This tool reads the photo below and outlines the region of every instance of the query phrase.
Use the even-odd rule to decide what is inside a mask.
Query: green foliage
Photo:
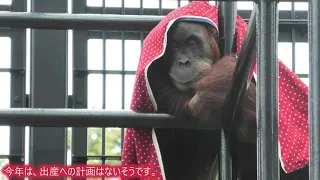
[[[121,150],[120,152],[121,146],[121,129],[119,128],[106,128],[105,131],[105,155],[112,156],[120,156],[121,154]],[[93,156],[102,155],[102,143],[103,139],[102,130],[101,128],[89,128],[88,130],[87,145],[87,151],[89,156]],[[119,165],[121,161],[115,160],[108,160],[107,159],[106,164],[113,165]],[[100,160],[90,160],[89,159],[88,164],[100,164],[103,162]],[[88,178],[88,180],[93,180],[98,178]]]
[[[121,154],[121,129],[119,128],[105,128],[105,155],[110,156],[120,156]],[[87,133],[87,148],[88,156],[99,156],[103,154],[102,150],[103,146],[102,128],[88,128]],[[71,150],[71,131],[68,131],[68,150]],[[101,164],[101,160],[90,160],[89,159],[88,164]],[[109,164],[119,164],[119,161],[110,160],[105,163]]]

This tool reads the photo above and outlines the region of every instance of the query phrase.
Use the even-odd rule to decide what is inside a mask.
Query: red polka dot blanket
[[[283,170],[288,173],[306,166],[308,162],[309,147],[308,128],[308,87],[301,81],[299,77],[295,74],[283,63],[279,59],[279,141],[280,149],[279,157]],[[140,59],[137,70],[132,99],[131,109],[135,111],[151,112],[157,110],[157,105],[151,91],[148,80],[147,70],[151,63],[163,55],[166,45],[166,34],[171,25],[178,19],[183,17],[196,18],[209,21],[217,26],[218,24],[218,6],[211,6],[208,2],[200,1],[195,1],[176,9],[163,18],[159,23],[148,35],[145,39],[142,48]],[[161,180],[165,180],[164,168],[162,162],[159,147],[154,129],[127,128],[125,132],[125,136],[122,159],[122,165],[147,165],[152,166],[157,177]],[[247,27],[247,23],[237,15],[236,29],[237,33],[237,51],[239,52]],[[253,75],[256,80],[256,70],[253,70]]]

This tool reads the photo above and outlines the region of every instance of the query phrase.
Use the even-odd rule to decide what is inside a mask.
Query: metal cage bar
[[[10,71],[11,77],[11,91],[10,100],[11,108],[21,108],[26,107],[25,78],[25,72],[24,70],[26,66],[26,54],[25,50],[26,46],[26,29],[11,29],[10,35],[11,39],[11,69],[20,69],[20,71]],[[25,127],[10,127],[10,150],[9,163],[16,164],[23,164],[25,159]],[[26,11],[26,0],[12,0],[11,11]]]
[[[157,8],[143,8],[143,12],[140,11],[140,7],[125,7],[123,11],[121,7],[106,7],[106,14],[112,15],[117,14],[115,15],[122,14],[122,12],[125,12],[124,15],[145,15],[149,16],[150,15],[155,16],[159,16],[158,12],[159,12]],[[86,13],[91,14],[101,14],[101,7],[93,7],[89,6],[85,8],[87,9]],[[291,17],[291,10],[281,10],[279,15],[280,19],[290,19]],[[251,10],[237,9],[238,13],[243,19],[247,19],[251,12]],[[307,16],[307,11],[305,10],[300,10],[302,11],[297,11],[295,12],[296,18],[297,20],[302,19]],[[175,9],[175,8],[168,8],[161,10],[163,11],[161,15],[162,16],[166,15]],[[216,2],[217,6],[218,2]]]
[[[73,54],[72,58],[73,64],[73,69],[72,73],[73,77],[73,90],[72,95],[73,99],[72,101],[74,109],[87,109],[87,90],[88,80],[87,76],[76,72],[75,69],[87,69],[87,60],[88,54],[87,50],[88,30],[73,30]],[[72,127],[72,139],[71,143],[72,143],[71,149],[72,155],[72,164],[86,164],[88,159],[87,154],[87,127]],[[86,13],[86,0],[72,0],[72,13],[78,14],[79,13]],[[80,180],[85,180],[85,178],[81,178]]]
[[[121,34],[121,45],[122,45],[121,49],[122,57],[121,62],[122,60],[121,73],[121,94],[122,98],[121,105],[121,109],[125,109],[125,76],[126,78],[124,71],[125,73],[125,62],[126,64],[125,55],[125,32],[122,31]],[[124,139],[125,133],[124,128],[121,128],[120,141],[121,141],[120,146],[121,152],[121,156],[119,159],[120,161],[122,156],[123,150]],[[125,0],[122,0],[122,14],[123,16],[126,12],[125,4]],[[143,1],[141,1],[140,6],[140,13],[144,12],[143,11]],[[159,3],[159,8],[161,8],[162,4],[160,0]],[[159,13],[161,13],[162,9],[159,9]],[[141,38],[141,36],[143,34],[139,34]]]
[[[295,45],[296,41],[296,30],[294,27],[291,31],[291,35],[292,49],[292,71],[295,72],[296,66],[295,50],[296,44]],[[294,7],[295,9],[295,3],[292,2],[291,5],[292,10],[291,11],[291,19],[294,19],[295,17],[295,12]],[[279,40],[280,42],[280,37]]]
[[[67,31],[63,30],[47,30],[31,29],[31,88],[30,92],[31,96],[31,108],[67,108],[68,101],[67,94]],[[30,127],[30,164],[34,165],[36,168],[41,164],[66,164],[66,151],[67,147],[66,136],[67,133],[66,128],[60,127]],[[31,0],[32,12],[48,12],[67,13],[67,0]]]
[[[278,60],[277,56],[278,28],[278,18],[277,1],[257,0],[258,7],[257,16],[257,75],[258,79],[257,88],[257,150],[258,174],[257,179],[262,180],[279,180],[279,170],[278,137]]]
[[[219,28],[221,41],[220,46],[222,50],[222,55],[229,55],[234,52],[235,36],[236,24],[237,6],[237,2],[220,2],[219,11]],[[231,180],[233,176],[236,176],[236,174],[233,174],[232,167],[232,159],[230,153],[230,136],[231,134],[223,129],[221,129],[221,135],[220,154],[219,158],[220,162],[219,175],[220,180]],[[224,119],[224,116],[222,116],[223,121],[232,121],[232,119]]]
[[[8,5],[0,5],[0,11],[11,11],[12,6]],[[13,4],[13,3],[12,2],[12,4]]]
[[[239,104],[240,104],[247,89],[247,85],[251,82],[248,77],[252,68],[252,63],[254,58],[256,54],[256,6],[252,12],[248,27],[242,45],[240,52],[238,55],[238,60],[233,77],[231,84],[227,93],[224,105],[224,111],[222,117],[223,120],[228,122],[223,126],[227,128],[232,128],[238,123],[234,117],[237,117]],[[236,146],[234,146],[229,149],[236,149]],[[236,142],[231,139],[231,144]],[[236,169],[234,169],[233,173],[236,173]],[[230,138],[236,138],[233,136]],[[222,148],[221,151],[222,153]]]
[[[309,69],[310,76],[309,81],[310,82],[309,89],[309,105],[308,109],[309,119],[309,129],[310,129],[309,133],[310,140],[309,171],[310,180],[314,180],[319,179],[320,175],[320,141],[319,137],[320,129],[319,119],[320,117],[320,77],[319,79],[320,73],[320,63],[319,50],[320,36],[319,15],[320,2],[317,0],[310,0],[309,3],[309,64],[310,62]]]
[[[149,128],[153,127],[164,128],[175,128],[198,129],[220,129],[220,126],[216,123],[201,123],[194,121],[186,121],[170,115],[155,113],[139,113],[127,110],[111,111],[102,110],[80,109],[67,109],[35,108],[26,108],[0,109],[0,125],[22,126],[45,127],[116,127]]]
[[[33,12],[29,13],[25,12],[0,12],[0,27],[23,28],[46,29],[66,29],[89,30],[98,30],[121,31],[151,31],[159,22],[164,16],[150,15],[129,15],[107,14],[87,14],[79,13],[75,14],[57,13],[41,13]],[[286,19],[280,19],[280,25],[284,28],[292,27],[299,26],[307,27],[307,20],[298,20],[290,19],[290,12],[284,12],[282,17]],[[240,11],[239,13],[242,17],[245,16],[250,16],[251,11]],[[306,12],[300,12],[301,16],[303,17],[307,15]],[[244,20],[248,22],[248,18]]]
[[[106,37],[105,32],[101,32],[102,34],[102,69],[105,70],[106,70]],[[102,109],[105,109],[106,107],[106,76],[104,73],[102,76]],[[103,127],[102,129],[101,127],[102,135],[102,156],[106,156],[105,152],[106,144],[106,134],[105,127]],[[106,1],[104,0],[102,0],[102,10],[101,14],[105,14],[106,13],[105,9],[106,10],[105,6]],[[101,164],[105,164],[107,159],[103,158],[100,160],[102,161]],[[121,1],[122,5],[122,8],[124,5],[124,1]],[[102,178],[103,180],[105,179],[103,178]]]
[[[253,59],[255,58],[256,52],[256,6],[252,12],[250,20],[248,26],[241,48],[240,52],[238,54],[238,59],[237,63],[233,77],[231,81],[231,85],[228,92],[227,92],[224,109],[224,119],[228,119],[228,120],[225,126],[228,127],[232,127],[232,123],[233,124],[238,122],[234,122],[234,118],[237,114],[238,107],[241,102],[244,95],[250,82],[251,82],[248,78],[250,71],[253,67]]]

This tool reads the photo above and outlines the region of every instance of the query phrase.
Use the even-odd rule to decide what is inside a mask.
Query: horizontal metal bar
[[[76,75],[83,76],[81,75],[96,74],[120,74],[131,75],[135,75],[136,73],[136,71],[127,71],[123,70],[125,71],[119,70],[74,70],[74,74]]]
[[[308,2],[308,0],[276,0],[279,2]],[[235,1],[250,2],[254,2],[254,0],[214,0],[217,1]]]
[[[105,14],[78,14],[56,13],[41,13],[13,12],[0,12],[0,27],[13,28],[22,28],[45,29],[66,29],[89,30],[102,30],[117,31],[121,30],[126,31],[149,31],[153,29],[159,22],[164,16],[138,15],[127,15]],[[279,24],[286,25],[303,25],[307,26],[307,20],[297,20],[283,19],[285,20],[280,20]]]
[[[280,23],[283,25],[306,25],[308,24],[308,20],[306,19],[280,19],[279,22]]]
[[[103,160],[101,159],[106,160],[121,160],[121,156],[110,156],[102,155],[98,156],[100,155],[97,155],[93,156],[74,156],[71,158],[81,158],[85,159],[83,158],[90,160]]]
[[[145,8],[143,9],[143,13],[141,12],[140,14],[140,9],[139,7],[133,8],[135,7],[124,7],[126,8],[118,7],[108,7],[104,8],[95,6],[96,7],[91,6],[87,6],[86,8],[86,12],[84,13],[95,14],[101,14],[102,11],[105,11],[105,14],[121,14],[124,12],[125,15],[159,15],[158,8]],[[248,9],[237,9],[237,13],[243,18],[249,18],[252,10]],[[279,17],[284,19],[289,18],[291,18],[291,10],[287,9],[289,10],[280,10],[280,12]],[[307,11],[305,10],[300,10],[295,12],[296,14],[296,19],[300,19],[301,15],[308,17],[307,16]],[[162,14],[159,14],[164,16],[166,15],[175,9],[176,8],[163,8],[162,10]],[[79,13],[81,12],[76,12]]]
[[[8,5],[0,5],[0,11],[11,11],[11,7]]]
[[[0,72],[5,72],[16,73],[25,74],[25,69],[10,68],[0,68]]]
[[[10,154],[6,155],[2,154],[0,155],[0,159],[7,159],[11,157],[18,158],[23,158],[23,155],[14,155],[12,154],[8,155]]]
[[[78,14],[56,13],[37,13],[15,12],[0,12],[0,27],[23,28],[46,29],[73,29],[84,30],[112,30],[137,31],[137,29],[142,30],[150,30],[164,17],[160,16],[149,16],[127,15],[88,14]]]
[[[151,113],[141,113],[125,110],[114,111],[83,109],[53,109],[31,108],[14,108],[12,109],[0,109],[0,126],[20,126],[43,127],[120,127],[125,128],[129,127],[136,128],[173,128],[196,129],[220,129],[220,126],[215,122],[201,123],[192,119],[180,119],[167,114]]]
[[[307,74],[297,74],[298,77],[303,78],[308,78],[310,76]]]

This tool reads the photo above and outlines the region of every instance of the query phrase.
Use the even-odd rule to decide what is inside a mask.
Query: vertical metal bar
[[[140,0],[139,14],[142,15],[143,15],[144,10],[143,9],[143,0]],[[144,32],[140,32],[140,33],[141,47],[143,43],[143,36]]]
[[[67,31],[63,30],[43,30],[33,29],[31,39],[31,49],[32,53],[31,62],[31,99],[31,108],[67,108],[67,42]],[[66,128],[51,128],[33,127],[29,130],[31,131],[30,158],[30,163],[36,167],[41,164],[66,164],[66,155],[67,145],[66,138],[67,132]],[[32,0],[32,12],[44,12],[67,13],[67,0]]]
[[[319,35],[320,31],[319,18],[320,12],[319,14],[320,2],[317,0],[309,0],[308,25],[309,34],[308,38],[309,42],[309,64],[310,62],[309,71],[309,110],[310,145],[310,149],[309,162],[310,160],[309,168],[310,180],[314,180],[319,179],[320,175],[320,141],[319,137],[320,133],[320,126],[319,122],[320,114],[320,77],[319,79],[320,73],[319,71],[320,67],[319,47],[320,37]]]
[[[121,62],[122,61],[121,73],[122,81],[121,79],[122,86],[121,90],[122,94],[122,99],[121,108],[124,109],[125,93],[125,61],[125,45],[124,36],[124,32],[121,32],[121,43],[122,49],[121,47],[122,58]],[[124,142],[124,128],[121,128],[121,155],[122,153],[122,149]],[[125,14],[125,11],[124,0],[122,0],[122,5],[123,3],[122,9],[123,7],[122,13]],[[140,0],[140,14],[142,14],[142,0]]]
[[[257,152],[258,172],[257,179],[262,180],[278,180],[279,178],[278,130],[278,59],[277,55],[278,39],[278,18],[277,1],[261,0],[258,1],[257,22],[256,21],[257,30],[257,75],[258,77],[257,86]]]
[[[122,49],[121,47],[122,59],[122,64],[121,75],[122,79],[121,81],[122,85],[121,89],[122,93],[122,96],[121,109],[124,109],[125,95],[125,41],[124,32],[122,32],[121,35],[121,41]],[[121,128],[121,146],[122,146],[124,142],[123,143],[124,139],[124,128]]]
[[[162,0],[159,0],[158,14],[158,15],[162,15]]]
[[[140,0],[140,4],[139,11],[140,15],[143,15],[143,0]]]
[[[221,44],[220,45],[222,52],[222,54],[227,55],[232,53],[235,34],[237,9],[236,2],[220,2],[219,11],[219,26],[220,38],[222,38]],[[221,132],[221,139],[220,156],[220,161],[219,176],[220,180],[231,180],[233,176],[236,176],[236,174],[232,175],[232,159],[230,153],[230,143],[229,145],[230,138],[230,134],[222,129]]]
[[[232,171],[232,160],[230,154],[230,145],[229,143],[230,137],[229,133],[228,133],[223,130],[221,130],[221,138],[220,157],[220,161],[219,176],[220,180],[231,180],[233,176]],[[233,175],[236,176],[236,175],[237,174]]]
[[[234,52],[233,48],[235,35],[236,24],[237,6],[237,2],[232,2],[222,1],[224,2],[220,2],[219,11],[219,31],[221,31],[220,38],[223,38],[223,41],[221,41],[222,49],[222,54],[228,55]]]
[[[26,29],[10,29],[11,45],[11,68],[16,69],[26,69],[26,50],[25,52],[26,44]],[[25,127],[10,127],[10,150],[9,163],[14,164],[24,164],[25,136]],[[11,72],[11,95],[10,99],[11,103],[11,108],[19,108],[26,107],[26,87],[25,89],[26,81],[26,72],[25,71],[21,72]],[[11,11],[18,12],[22,12],[26,11],[26,0],[12,0]]]
[[[293,27],[291,32],[292,52],[292,71],[295,72],[296,67],[295,63],[296,64],[295,52],[296,38],[296,29],[294,28]],[[293,1],[291,4],[291,18],[294,19],[295,19],[295,4]]]
[[[122,3],[121,10],[121,14],[125,14],[125,1],[123,0],[121,0],[121,5]]]
[[[102,58],[103,70],[106,70],[106,36],[104,31],[102,31]],[[101,163],[105,165],[106,159],[104,158],[106,154],[105,155],[106,141],[106,128],[102,128],[102,152],[101,150],[103,157]],[[103,76],[102,81],[103,79],[102,94],[103,101],[102,108],[105,109],[106,107],[106,74],[101,75]],[[102,14],[105,14],[106,12],[106,4],[105,0],[103,0]],[[104,179],[106,178],[101,178]]]
[[[87,69],[87,56],[88,58],[87,49],[88,31],[84,30],[73,30],[73,69]],[[72,164],[81,163],[87,163],[87,128],[72,128],[72,153],[74,157]],[[87,109],[87,74],[75,74],[73,71],[73,108],[78,109]],[[72,4],[73,6],[72,13],[86,13],[86,0],[73,0]],[[85,178],[79,180],[85,180]]]

